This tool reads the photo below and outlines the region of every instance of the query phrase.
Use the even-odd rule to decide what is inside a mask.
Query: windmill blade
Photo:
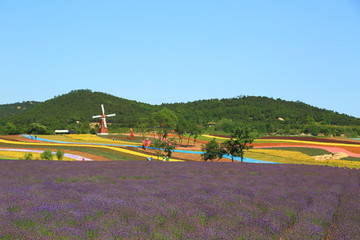
[[[102,112],[104,116],[105,114],[105,112],[103,104],[101,104]]]
[[[108,114],[110,115],[105,115],[108,117],[116,116],[116,114]]]
[[[92,116],[92,118],[101,118],[103,116],[101,115],[95,115],[97,116]]]
[[[104,127],[107,128],[106,118],[103,119]]]

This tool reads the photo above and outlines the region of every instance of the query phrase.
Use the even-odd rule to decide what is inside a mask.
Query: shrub
[[[52,153],[50,149],[45,150],[42,154],[41,152],[40,159],[43,160],[52,160],[53,158],[53,157]]]
[[[33,160],[34,158],[33,159],[33,154],[30,152],[26,152],[24,155],[24,160]]]
[[[65,153],[61,150],[59,150],[56,152],[56,156],[58,160],[63,160],[64,154]]]

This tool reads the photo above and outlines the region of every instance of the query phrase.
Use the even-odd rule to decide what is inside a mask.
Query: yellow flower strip
[[[88,134],[70,134],[65,136],[68,138],[77,140],[88,141],[94,143],[108,143],[124,145],[134,145],[139,146],[143,144],[141,143],[132,142],[126,141],[122,141],[109,139],[100,137],[96,135]],[[46,136],[43,137],[46,138]]]
[[[0,150],[0,155],[1,153],[2,158],[15,159],[24,159],[25,153],[27,153],[28,152],[18,151],[7,151]],[[41,159],[40,155],[42,154],[40,153],[38,153],[29,151],[29,153],[32,153],[33,160],[34,159],[40,160]],[[63,157],[63,160],[70,161],[74,161],[74,159],[66,157]],[[56,156],[55,158],[54,156],[53,160],[57,160]]]
[[[360,162],[355,161],[341,160],[315,160],[315,158],[299,152],[293,151],[276,150],[266,149],[252,149],[246,152],[253,153],[257,153],[264,154],[264,156],[269,155],[273,156],[278,157],[280,158],[278,162],[280,163],[289,164],[300,164],[319,165],[323,165],[337,167],[354,168],[359,169],[360,167]],[[275,161],[277,160],[273,160],[271,161]]]
[[[52,146],[50,147],[59,146],[63,146],[70,147],[74,146],[79,147],[85,147],[109,149],[119,152],[127,153],[128,154],[140,156],[145,158],[150,157],[154,157],[151,155],[145,154],[130,150],[116,147],[100,145],[82,144],[72,144],[52,143],[42,143],[22,142],[12,141],[0,139],[0,143],[14,144],[17,145],[23,145],[40,146],[38,145],[45,146]],[[183,161],[181,160],[169,160],[172,161]]]
[[[272,142],[281,142],[296,143],[307,144],[318,145],[335,146],[353,147],[360,147],[360,145],[354,144],[336,143],[321,142],[309,141],[292,140],[278,139],[267,139],[266,143],[267,142],[271,143]]]
[[[350,144],[344,143],[333,143],[325,142],[307,141],[296,140],[280,139],[257,139],[253,142],[256,143],[272,143],[276,142],[291,143],[307,144],[318,145],[335,146],[354,147],[360,147],[360,145],[354,144],[348,143]],[[211,138],[219,139],[228,140],[229,138],[215,136],[207,135],[203,135],[201,136],[207,137],[213,139]]]
[[[221,137],[217,136],[207,135],[206,134],[201,136],[206,137],[207,137],[211,139],[216,138],[214,139],[218,139],[229,140],[230,138]]]
[[[265,149],[252,149],[247,152],[259,153],[263,153],[269,155],[276,156],[280,157],[287,158],[297,161],[307,161],[312,159],[311,156],[305,154],[300,152],[294,151],[279,150]]]

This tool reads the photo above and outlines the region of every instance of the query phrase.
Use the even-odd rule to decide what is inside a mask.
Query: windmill
[[[105,112],[103,104],[101,104],[102,111],[102,115],[91,116],[93,117],[91,118],[101,118],[100,123],[100,124],[97,135],[108,135],[107,123],[106,122],[106,117],[111,117],[117,115],[115,114],[111,114],[105,115]]]

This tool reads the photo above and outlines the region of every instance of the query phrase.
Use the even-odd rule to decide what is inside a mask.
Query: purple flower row
[[[344,169],[321,166],[224,163],[208,163],[196,162],[176,163],[154,162],[65,162],[43,161],[0,161],[0,239],[54,239],[58,238],[79,239],[280,239],[356,239],[360,234],[358,226],[360,213],[359,192],[359,170]]]

